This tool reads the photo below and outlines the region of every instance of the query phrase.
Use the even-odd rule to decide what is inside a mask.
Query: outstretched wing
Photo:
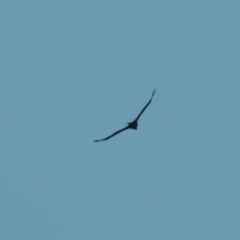
[[[107,140],[116,135],[123,131],[127,130],[128,128],[129,130],[129,126],[125,126],[127,127],[121,129],[117,131],[111,135],[103,139],[93,141],[96,142],[103,141]]]
[[[152,93],[152,95],[150,99],[143,109],[141,111],[137,117],[134,121],[136,121],[137,122],[140,117],[145,110],[149,105],[151,102],[153,97],[156,92],[156,89],[154,89]]]

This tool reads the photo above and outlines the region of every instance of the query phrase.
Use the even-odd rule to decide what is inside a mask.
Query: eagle
[[[115,132],[109,136],[106,137],[102,139],[96,140],[93,141],[95,142],[105,141],[124,131],[130,129],[137,130],[138,125],[138,121],[141,116],[146,109],[150,104],[155,93],[156,93],[156,89],[154,89],[151,96],[150,100],[148,102],[141,111],[135,119],[132,122],[126,123],[129,124],[125,127]]]

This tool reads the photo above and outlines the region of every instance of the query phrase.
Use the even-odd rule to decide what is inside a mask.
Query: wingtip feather
[[[158,89],[154,88],[152,93],[152,97],[157,91],[157,90]]]

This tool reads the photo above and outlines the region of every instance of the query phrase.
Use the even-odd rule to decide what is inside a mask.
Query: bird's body
[[[151,102],[154,95],[156,91],[157,90],[153,90],[151,98],[149,101],[141,111],[136,118],[136,119],[129,123],[127,123],[128,125],[124,128],[121,129],[117,131],[111,135],[103,139],[93,141],[96,142],[103,141],[107,140],[112,137],[118,134],[123,131],[127,130],[128,129],[132,129],[137,130],[138,124],[138,120],[142,114],[149,105]]]
[[[133,121],[133,122],[128,123],[128,127],[131,129],[137,130],[138,124],[138,122],[137,121]]]

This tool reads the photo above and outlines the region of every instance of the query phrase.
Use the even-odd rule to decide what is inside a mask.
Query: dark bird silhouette
[[[141,111],[136,118],[136,119],[129,123],[126,124],[129,124],[125,127],[115,132],[109,136],[105,138],[98,140],[93,141],[95,142],[104,141],[109,139],[118,134],[128,129],[132,129],[137,130],[138,122],[138,120],[145,110],[149,105],[151,102],[154,95],[156,91],[156,89],[154,89],[152,93],[152,95],[149,101],[148,102]]]

